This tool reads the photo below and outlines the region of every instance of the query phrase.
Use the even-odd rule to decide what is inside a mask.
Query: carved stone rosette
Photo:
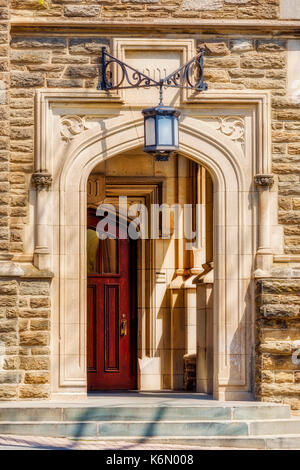
[[[32,176],[32,183],[35,188],[40,191],[41,190],[48,190],[52,183],[52,177],[50,173],[44,172],[35,172]]]
[[[274,176],[270,174],[258,174],[254,176],[254,181],[257,186],[266,187],[271,187],[274,183]]]

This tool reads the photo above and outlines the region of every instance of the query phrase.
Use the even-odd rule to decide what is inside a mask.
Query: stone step
[[[0,424],[0,434],[65,437],[78,438],[92,437],[105,438],[137,438],[182,436],[189,437],[201,437],[235,436],[233,437],[271,435],[282,436],[291,434],[295,434],[300,438],[300,419],[296,419],[237,421],[230,420],[214,421],[207,421],[203,420],[199,421],[128,421],[72,421],[58,422],[52,421],[8,422],[2,421]]]
[[[211,406],[105,406],[32,406],[29,404],[21,407],[15,406],[0,407],[0,422],[19,421],[55,421],[59,422],[70,421],[119,421],[123,420],[128,421],[160,421],[164,420],[171,421],[188,420],[192,421],[203,420],[243,420],[286,419],[290,418],[290,407],[287,405],[257,404],[233,406],[221,406],[217,405]]]
[[[154,437],[148,437],[147,440],[127,437],[125,442],[131,445],[145,442],[152,445],[159,444],[168,444],[185,446],[206,449],[212,448],[217,449],[241,449],[245,450],[249,449],[262,450],[282,450],[286,449],[293,450],[300,450],[300,436],[292,434],[291,435],[277,436],[268,435],[256,436],[238,436],[234,437],[228,436],[215,436],[195,437],[191,436],[187,438],[184,436],[167,436],[162,438]],[[96,440],[87,438],[87,441],[98,442],[96,441],[104,442],[106,441],[110,443],[120,442],[120,437],[114,438],[111,437],[107,438],[101,437]]]

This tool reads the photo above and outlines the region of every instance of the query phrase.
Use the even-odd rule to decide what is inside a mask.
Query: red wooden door
[[[129,239],[111,239],[99,240],[96,231],[96,226],[100,219],[94,213],[88,212],[88,271],[87,304],[88,311],[87,320],[87,345],[88,390],[123,390],[136,388],[136,320],[134,296],[134,262],[136,258],[133,245]]]

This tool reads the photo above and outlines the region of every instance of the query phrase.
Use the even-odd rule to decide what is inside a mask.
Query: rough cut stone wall
[[[128,18],[135,19],[151,17],[164,18],[176,17],[219,18],[232,18],[249,19],[253,18],[268,19],[272,19],[279,18],[280,10],[280,0],[108,0],[104,1],[100,0],[89,0],[77,2],[79,0],[46,0],[42,1],[36,0],[12,0],[12,12],[14,16],[32,17],[65,18],[69,20],[83,19],[112,18]]]
[[[49,398],[49,380],[50,368],[49,351],[50,309],[49,282],[47,281],[0,279],[0,340],[1,344],[0,367],[0,400],[43,398]]]
[[[1,0],[0,3],[0,256],[8,255],[9,249],[9,218],[10,196],[9,165],[9,136],[10,132],[9,125],[9,93],[10,79],[9,56],[10,28],[9,18],[10,14],[8,6],[8,0]]]
[[[205,43],[205,77],[211,89],[269,89],[273,96],[273,138],[274,172],[278,174],[280,196],[279,217],[285,228],[286,253],[297,252],[298,240],[300,232],[298,225],[300,214],[299,196],[300,190],[298,161],[300,157],[300,107],[286,99],[286,75],[287,45],[285,40],[226,38],[222,38],[206,40],[198,36],[198,44]],[[16,189],[16,195],[12,204],[14,216],[12,227],[12,236],[11,251],[17,252],[22,250],[22,224],[17,221],[26,221],[27,205],[24,188],[28,185],[33,168],[34,150],[34,100],[35,90],[40,87],[58,88],[96,88],[98,73],[96,64],[103,45],[109,45],[109,40],[105,38],[70,37],[39,34],[35,36],[17,36],[12,39],[11,48],[11,178]],[[37,310],[41,316],[36,319],[33,313],[30,321],[22,316],[15,323],[15,330],[9,334],[17,336],[16,343],[21,346],[22,353],[30,352],[20,359],[19,376],[22,386],[9,385],[12,394],[17,392],[21,397],[47,396],[47,384],[28,384],[28,380],[45,380],[48,376],[48,350],[46,345],[41,347],[17,343],[25,338],[30,342],[35,340],[36,336],[45,342],[47,337],[48,319],[42,316],[47,310]],[[283,391],[281,395],[267,394],[264,381],[269,369],[265,362],[261,362],[259,366],[267,370],[260,374],[263,385],[258,391],[258,398],[265,399],[287,400],[289,395]],[[284,379],[290,375],[281,375],[281,391],[291,383]],[[20,371],[28,367],[33,369],[43,368],[43,373]],[[46,327],[38,333],[34,330],[37,320],[40,327]],[[292,371],[293,367],[290,361],[286,363],[286,371]],[[279,379],[273,370],[275,389]],[[25,332],[14,333],[22,327],[28,328]],[[259,319],[258,328],[264,326]],[[263,333],[258,332],[258,342]],[[23,306],[24,299],[23,294],[20,298]],[[29,311],[35,312],[34,304]],[[28,305],[21,307],[27,312]],[[296,406],[295,399],[292,406]]]
[[[264,401],[281,402],[290,404],[293,409],[300,409],[300,353],[297,352],[300,347],[300,280],[287,280],[272,279],[257,281],[257,299],[258,309],[256,354],[257,352],[256,375],[256,393],[258,398]],[[295,358],[293,363],[292,356],[295,352]]]

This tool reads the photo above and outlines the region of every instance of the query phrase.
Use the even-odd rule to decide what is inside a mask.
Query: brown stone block
[[[5,307],[16,306],[17,304],[17,297],[10,295],[0,295],[0,307],[4,306]]]
[[[49,383],[50,379],[50,374],[47,372],[26,372],[25,375],[24,383],[27,384],[45,384]]]
[[[294,373],[294,377],[295,383],[300,383],[300,371],[295,371]]]
[[[241,68],[268,69],[277,69],[277,68],[281,69],[285,67],[286,60],[284,54],[267,54],[250,53],[241,55]]]
[[[11,100],[11,109],[26,109],[30,108],[32,111],[33,112],[34,103],[32,99],[28,98],[15,98]]]
[[[73,55],[69,56],[65,56],[57,55],[58,56],[53,55],[51,62],[54,64],[63,64],[67,65],[88,64],[90,60],[91,59],[87,56],[77,56]],[[92,59],[96,61],[97,65],[100,59],[97,57],[94,58],[92,55]]]
[[[299,224],[300,222],[300,211],[293,211],[285,212],[279,211],[278,218],[278,219],[280,223],[289,224]]]
[[[222,56],[227,55],[230,53],[227,45],[224,41],[219,41],[221,42],[206,42],[200,46],[204,46],[205,50],[205,56]]]
[[[10,400],[16,398],[17,394],[17,386],[15,385],[3,385],[1,386],[0,387],[0,399],[3,400]]]
[[[11,52],[11,56],[10,57],[11,63],[28,64],[44,64],[48,62],[49,62],[51,54],[50,51],[45,51],[37,50],[39,51],[25,50],[20,51],[18,50],[13,50],[12,48]]]
[[[31,354],[36,356],[37,355],[50,355],[50,348],[48,347],[32,347],[31,350]]]
[[[30,307],[33,308],[37,308],[50,307],[50,298],[48,297],[32,297],[30,300]]]
[[[17,327],[16,321],[12,320],[8,320],[8,321],[1,320],[0,323],[0,333],[6,333],[14,331],[16,331]]]
[[[49,370],[50,364],[49,359],[48,357],[44,357],[34,356],[36,357],[29,356],[25,356],[20,358],[20,369],[25,370]]]
[[[280,197],[278,201],[278,203],[279,209],[284,210],[291,210],[292,208],[292,199],[287,197]]]
[[[259,350],[263,353],[287,354],[292,354],[292,347],[290,342],[276,341],[278,342],[270,342],[261,344]]]
[[[27,196],[11,196],[11,206],[13,207],[22,206],[20,207],[25,207],[27,204]]]
[[[77,78],[93,78],[98,76],[98,71],[97,67],[91,66],[68,66],[64,75]]]
[[[66,6],[64,9],[64,15],[68,17],[95,17],[99,16],[100,12],[100,7],[95,5],[69,5],[71,6]]]
[[[248,69],[229,69],[228,71],[229,75],[233,78],[245,78],[249,77],[249,78],[253,77],[258,78],[264,77],[265,73],[265,71],[264,70]]]
[[[262,367],[263,370],[295,370],[299,369],[299,365],[293,364],[291,355],[279,355],[266,353],[262,353],[261,355]]]
[[[69,50],[70,54],[95,54],[100,55],[102,47],[109,46],[109,39],[105,38],[71,38],[69,42]]]
[[[42,36],[44,37],[17,36],[12,39],[11,44],[11,48],[23,48],[31,50],[37,48],[59,49],[66,48],[67,44],[67,39],[62,37],[48,37]]]
[[[49,341],[49,334],[44,332],[40,332],[36,331],[37,332],[25,331],[27,332],[22,332],[20,335],[20,345],[27,346],[39,346],[48,345]]]
[[[283,174],[300,173],[300,164],[296,165],[295,163],[294,165],[290,164],[277,163],[273,162],[272,169],[275,173],[279,174]]]
[[[45,330],[49,330],[50,328],[50,322],[47,320],[31,320],[30,325],[31,330],[36,331]]]
[[[18,344],[18,340],[17,335],[14,331],[13,333],[0,333],[0,341],[2,341],[5,345],[6,347],[11,346],[17,346]]]
[[[272,52],[270,53],[281,51],[285,51],[287,48],[287,43],[285,40],[275,39],[271,39],[269,40],[258,40],[257,43],[257,48],[258,52]]]
[[[83,86],[83,82],[82,80],[74,79],[48,79],[47,82],[47,86],[50,88],[80,88]]]
[[[15,370],[19,368],[19,357],[17,356],[12,356],[10,357],[5,357],[3,363],[3,369],[6,370]]]
[[[225,57],[207,57],[205,61],[205,67],[208,68],[208,67],[225,69],[228,68],[239,68],[240,62],[240,58],[238,57],[229,56]]]
[[[285,131],[273,131],[272,133],[272,137],[274,142],[296,142],[300,141],[300,137],[299,133],[295,132],[287,131],[283,130]]]
[[[22,318],[49,318],[50,314],[50,310],[48,309],[41,310],[39,309],[21,309],[19,313],[19,316]]]
[[[278,383],[293,383],[294,381],[294,372],[292,371],[275,371],[275,382]]]
[[[291,155],[299,154],[300,156],[300,144],[292,143],[294,144],[289,144],[288,147],[288,153]]]
[[[0,370],[0,384],[16,384],[20,382],[20,375],[19,373],[14,371],[2,372]],[[0,397],[1,399],[1,395]]]
[[[11,214],[9,214],[13,217],[26,217],[27,215],[27,208],[13,207],[15,208],[11,208]]]
[[[57,72],[59,73],[63,72],[64,68],[64,66],[63,65],[47,64],[41,64],[37,65],[29,65],[27,66],[27,70],[33,72],[47,72],[49,77],[49,73],[52,72]]]
[[[28,330],[29,326],[29,322],[28,320],[20,319],[19,320],[19,331],[24,331]]]
[[[4,294],[9,295],[13,295],[17,294],[17,285],[18,287],[17,281],[13,280],[14,281],[0,281],[0,294],[2,295]]]
[[[279,395],[283,395],[281,396],[292,394],[292,395],[299,394],[300,392],[300,384],[288,383],[278,383],[268,384],[266,383],[261,385],[261,391],[262,395],[266,396]]]
[[[26,281],[21,281],[20,286],[20,295],[35,295],[40,296],[49,295],[49,283],[44,281],[33,281],[30,280]]]
[[[43,74],[39,73],[31,73],[27,72],[13,71],[11,74],[11,87],[30,87],[43,86],[44,84],[44,78]]]
[[[50,394],[50,391],[48,386],[44,385],[21,385],[19,391],[19,398],[22,399],[31,398],[29,399],[38,398],[49,398]]]
[[[271,281],[263,280],[261,283],[262,292],[268,294],[288,295],[289,294],[300,294],[300,279],[298,280],[269,280]]]
[[[229,76],[227,72],[228,71],[223,70],[213,69],[206,69],[204,73],[204,78],[206,81],[213,82],[229,82]]]

